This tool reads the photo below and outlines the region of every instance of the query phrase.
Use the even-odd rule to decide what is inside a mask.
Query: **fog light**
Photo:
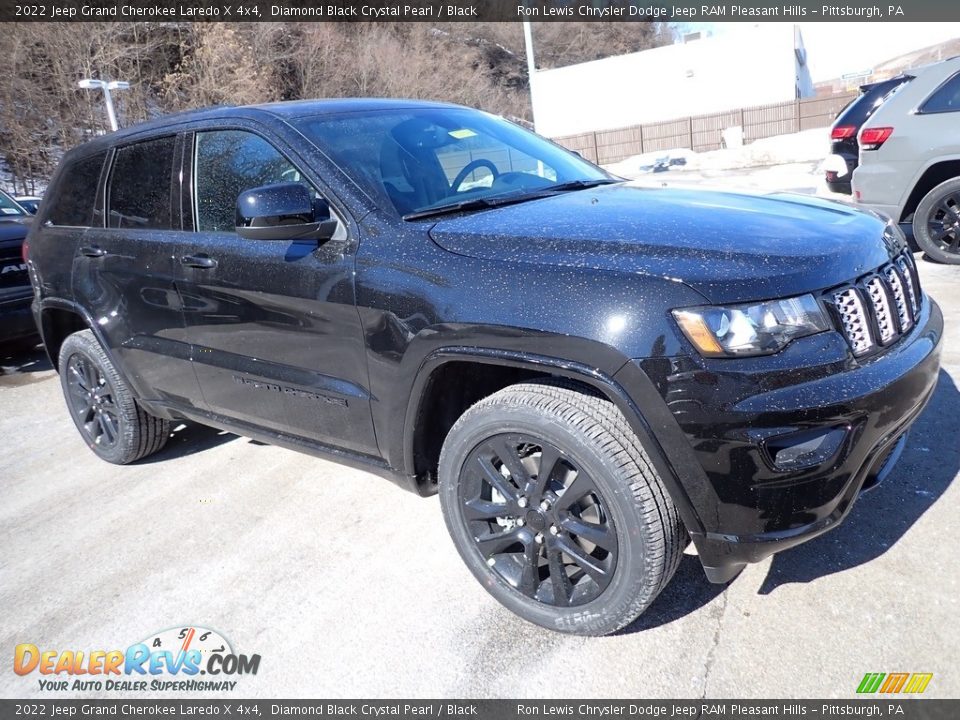
[[[849,429],[844,427],[796,433],[767,439],[765,445],[775,467],[780,470],[794,470],[811,467],[821,464],[832,458],[840,447]]]

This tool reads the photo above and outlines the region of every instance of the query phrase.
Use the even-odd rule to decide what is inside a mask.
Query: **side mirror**
[[[274,184],[247,190],[238,195],[236,212],[236,233],[245,239],[282,241],[303,240],[327,241],[332,237],[337,228],[338,222],[331,217],[326,201],[315,200],[311,191],[304,184],[291,182]]]

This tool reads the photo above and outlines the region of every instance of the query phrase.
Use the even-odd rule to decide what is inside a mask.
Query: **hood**
[[[0,244],[7,245],[11,245],[23,240],[29,232],[32,216],[6,216],[0,215]]]
[[[752,195],[728,192],[646,187],[618,184],[567,193],[440,221],[429,231],[435,242],[451,252],[485,259],[603,269],[652,275],[682,281],[704,295],[711,302],[731,302],[791,296],[840,284],[884,263],[891,255],[883,239],[884,222],[878,217],[835,202],[791,194]]]

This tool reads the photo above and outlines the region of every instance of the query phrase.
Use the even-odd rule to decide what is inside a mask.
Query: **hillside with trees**
[[[5,166],[8,190],[31,193],[44,186],[63,151],[107,129],[101,94],[77,88],[80,78],[126,79],[132,86],[114,96],[122,124],[129,124],[162,114],[217,104],[236,105],[314,97],[387,96],[445,100],[474,106],[512,118],[529,118],[528,78],[520,23],[447,23],[436,26],[413,23],[236,23],[144,23],[9,23],[0,39],[5,68],[0,77],[0,158]],[[670,28],[660,23],[534,23],[538,68],[556,67],[654,47],[673,41]]]

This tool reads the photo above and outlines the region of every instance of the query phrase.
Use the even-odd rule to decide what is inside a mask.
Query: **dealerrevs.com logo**
[[[39,688],[46,691],[92,691],[137,692],[175,691],[179,692],[233,690],[237,684],[235,677],[257,673],[261,658],[259,654],[235,654],[229,641],[214,630],[198,626],[189,626],[168,629],[155,633],[123,650],[67,650],[43,649],[31,643],[17,644],[14,653],[14,672],[22,677],[37,673]]]

